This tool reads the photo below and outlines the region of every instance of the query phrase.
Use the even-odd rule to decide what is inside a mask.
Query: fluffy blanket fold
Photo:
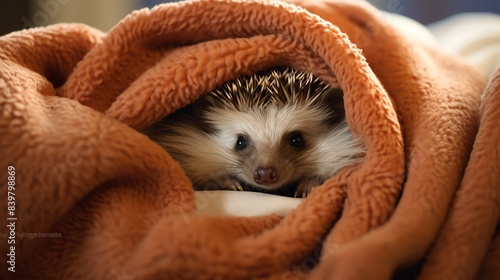
[[[420,279],[500,279],[500,236],[497,231],[500,217],[500,70],[487,81],[476,69],[403,32],[367,3],[359,1],[307,1],[290,4],[280,2],[192,1],[158,6],[133,12],[106,34],[81,24],[62,24],[20,31],[0,37],[0,191],[14,202],[3,199],[0,218],[16,228],[4,227],[1,279],[390,279],[396,271],[421,264],[414,274]],[[287,66],[310,72],[344,89],[347,120],[355,133],[363,139],[368,151],[364,164],[344,170],[326,182],[286,216],[226,217],[197,215],[194,191],[179,165],[165,151],[137,131],[197,99],[202,94],[235,77],[274,66]],[[55,233],[56,238],[27,238],[27,233]]]

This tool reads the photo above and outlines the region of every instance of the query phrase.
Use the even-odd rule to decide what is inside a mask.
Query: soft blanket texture
[[[106,34],[80,24],[62,24],[16,32],[0,38],[0,183],[2,195],[8,194],[7,182],[16,182],[9,196],[15,197],[15,211],[7,212],[7,199],[2,200],[1,220],[15,224],[15,273],[8,270],[12,247],[1,246],[2,263],[1,278],[15,279],[388,279],[398,270],[411,267],[419,279],[499,279],[500,238],[497,230],[500,213],[500,114],[500,70],[488,82],[476,69],[397,29],[375,9],[362,1],[296,3],[311,11],[281,2],[194,1],[157,6],[132,13]],[[349,168],[327,181],[285,217],[270,215],[255,217],[226,217],[197,215],[194,191],[179,165],[157,145],[137,131],[186,105],[224,81],[272,66],[287,66],[310,72],[344,89],[347,120],[354,131],[366,144],[368,151],[364,164]],[[55,238],[23,238],[19,233],[55,233]],[[14,166],[16,175],[8,177],[8,166]]]

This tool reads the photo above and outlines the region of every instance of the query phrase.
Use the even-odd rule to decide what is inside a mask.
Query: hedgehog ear
[[[329,122],[335,124],[339,122],[345,118],[345,112],[343,96],[343,90],[340,88],[330,88],[322,93],[319,98],[319,102],[328,106],[331,110],[331,117]]]
[[[202,94],[199,99],[192,103],[192,107],[193,115],[197,118],[198,118],[202,117],[209,107],[213,106],[214,105],[213,98],[207,94]]]
[[[209,108],[214,106],[215,104],[213,97],[207,94],[204,94],[197,100],[191,104],[191,109],[192,115],[199,128],[208,133],[213,133],[216,129],[206,120],[206,114],[209,110]]]

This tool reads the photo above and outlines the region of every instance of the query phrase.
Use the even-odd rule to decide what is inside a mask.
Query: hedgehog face
[[[328,123],[324,121],[332,114],[327,108],[319,106],[296,106],[292,105],[280,106],[269,105],[264,108],[256,108],[246,111],[227,110],[220,108],[214,108],[206,113],[206,118],[214,131],[214,135],[225,151],[224,157],[234,159],[238,164],[232,167],[229,173],[233,174],[240,183],[266,189],[276,189],[300,180],[312,170],[318,169],[311,159],[318,143],[329,129]]]
[[[224,151],[220,158],[230,159],[231,167],[227,172],[244,185],[249,185],[267,189],[275,189],[298,181],[318,168],[313,157],[319,141],[333,128],[332,124],[344,117],[342,91],[337,88],[331,88],[311,74],[297,72],[289,68],[282,71],[273,71],[266,73],[255,74],[249,77],[241,77],[216,89],[203,97],[194,105],[195,115],[202,116],[200,120],[206,130],[217,139]]]

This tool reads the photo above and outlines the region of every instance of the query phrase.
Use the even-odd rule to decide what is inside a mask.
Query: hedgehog
[[[366,152],[362,141],[351,132],[345,117],[342,89],[330,86],[310,73],[300,72],[290,68],[275,68],[240,77],[222,84],[190,105],[171,114],[143,132],[161,146],[181,165],[196,190],[216,189],[221,190],[248,190],[268,192],[283,189],[291,189],[294,197],[307,197],[311,191],[344,168],[361,162]]]

